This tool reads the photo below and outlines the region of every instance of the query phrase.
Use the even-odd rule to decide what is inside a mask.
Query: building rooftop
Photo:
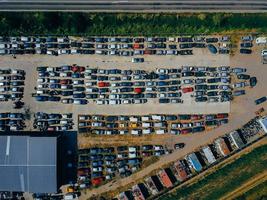
[[[20,136],[0,136],[0,191],[8,191],[42,193],[52,193],[57,191],[57,137],[42,137]]]

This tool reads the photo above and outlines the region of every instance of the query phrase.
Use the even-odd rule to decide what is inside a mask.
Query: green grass
[[[76,13],[54,12],[20,12],[16,13],[2,12],[0,15],[0,25],[1,35],[22,35],[45,34],[87,35],[130,35],[134,36],[139,35],[155,35],[159,36],[183,34],[203,34],[216,33],[226,31],[234,33],[237,31],[248,31],[267,32],[267,13],[252,14],[214,13],[184,14],[167,14],[161,13],[155,14],[135,13],[137,14],[123,13],[116,14],[106,13]]]
[[[236,198],[235,200],[266,200],[267,198],[267,181],[266,181],[262,183],[253,188],[246,192],[242,195]]]
[[[243,183],[244,183],[252,177],[258,174],[267,169],[267,145],[264,145],[255,149],[251,152],[243,156],[213,173],[194,183],[190,185],[182,187],[178,189],[174,192],[166,195],[160,198],[160,200],[173,200],[171,199],[180,200],[189,200],[214,200],[218,199],[228,193],[239,187]]]

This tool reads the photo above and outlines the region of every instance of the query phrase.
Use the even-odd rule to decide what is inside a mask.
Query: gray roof
[[[57,137],[41,137],[19,136],[0,136],[0,191],[24,191],[36,193],[52,193],[57,191]]]

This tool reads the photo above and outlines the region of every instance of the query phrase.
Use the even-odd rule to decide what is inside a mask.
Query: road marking
[[[11,137],[9,135],[7,138],[6,154],[6,156],[9,156],[10,150],[10,141]]]

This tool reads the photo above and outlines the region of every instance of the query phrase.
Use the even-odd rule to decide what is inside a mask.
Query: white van
[[[152,129],[143,129],[142,132],[144,134],[151,134],[152,133]]]
[[[257,38],[256,39],[256,44],[260,45],[261,44],[267,44],[267,37],[259,37]]]
[[[131,130],[131,134],[134,135],[140,135],[141,134],[141,130]]]
[[[165,120],[165,116],[156,115],[152,115],[152,119],[154,120],[158,120],[161,121]]]
[[[158,134],[165,134],[166,133],[165,129],[160,129],[155,131],[157,135]]]

